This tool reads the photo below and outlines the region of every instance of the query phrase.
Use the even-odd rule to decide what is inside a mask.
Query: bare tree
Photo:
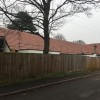
[[[23,10],[27,11],[27,13],[29,13],[32,17],[33,15],[34,21],[34,25],[40,29],[44,30],[43,31],[43,37],[42,35],[38,33],[33,33],[40,36],[44,39],[44,51],[42,51],[46,54],[48,54],[49,50],[50,34],[51,30],[53,30],[57,29],[61,26],[62,26],[64,21],[63,20],[65,17],[72,16],[76,13],[86,12],[84,13],[89,14],[90,14],[89,11],[91,8],[95,8],[95,7],[99,6],[100,0],[0,0],[0,14],[5,17],[6,17],[11,21],[13,22],[12,18],[16,17],[14,13],[20,11],[21,11],[20,7],[23,7]]]
[[[75,43],[81,44],[85,44],[86,43],[82,40],[78,40],[76,41],[72,41]]]
[[[62,40],[66,41],[65,36],[64,38],[63,34],[58,34],[54,36],[54,39]]]

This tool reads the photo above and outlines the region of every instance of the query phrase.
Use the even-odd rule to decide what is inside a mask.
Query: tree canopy
[[[63,34],[58,34],[54,36],[54,39],[62,40],[66,41],[65,36],[64,38]]]
[[[14,18],[16,17],[15,13],[18,12],[23,9],[23,11],[27,11],[30,15],[31,14],[34,19],[34,25],[39,29],[41,29],[43,34],[42,35],[38,33],[33,33],[40,36],[44,39],[44,48],[43,52],[46,54],[50,53],[49,52],[50,38],[50,36],[51,30],[55,30],[62,26],[64,22],[64,18],[73,16],[73,15],[77,13],[81,13],[85,12],[88,16],[90,14],[89,11],[94,8],[98,7],[100,3],[100,0],[0,0],[0,14],[4,19],[5,17],[7,18],[11,21],[13,22],[12,18]]]
[[[72,41],[75,43],[81,44],[85,44],[86,43],[82,40],[78,40],[76,41]]]
[[[25,12],[21,11],[16,14],[16,18],[12,21],[12,23],[7,25],[7,28],[21,31],[29,31],[31,33],[35,32],[36,30],[35,26],[34,26],[32,21],[33,19],[30,15]]]

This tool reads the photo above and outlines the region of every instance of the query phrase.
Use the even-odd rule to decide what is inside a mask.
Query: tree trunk
[[[48,54],[49,52],[50,39],[49,34],[49,19],[48,21],[49,17],[50,5],[51,0],[47,1],[47,2],[48,3],[44,2],[44,18],[43,22],[44,32],[44,48],[43,52],[44,54]]]
[[[50,39],[48,38],[46,39],[44,39],[44,48],[43,52],[44,54],[48,54],[49,52]],[[48,37],[48,36],[47,35],[47,37]]]
[[[50,39],[49,36],[49,27],[48,16],[47,15],[43,16],[45,17],[43,22],[44,32],[44,48],[43,52],[44,54],[48,54],[49,52]]]
[[[48,54],[49,53],[49,45],[50,45],[49,31],[48,31],[48,28],[47,28],[44,30],[44,49],[43,52],[44,54]],[[46,26],[47,27],[47,26]]]

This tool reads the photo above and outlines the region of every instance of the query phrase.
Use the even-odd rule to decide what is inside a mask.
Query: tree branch
[[[66,4],[68,4],[68,2],[69,1],[65,0],[65,2],[64,2],[58,7],[56,9],[53,15],[51,17],[50,15],[49,21],[57,14],[58,10]]]

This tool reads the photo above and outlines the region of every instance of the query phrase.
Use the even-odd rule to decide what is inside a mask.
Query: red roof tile
[[[0,36],[3,36],[5,39],[10,48],[10,49],[15,50],[24,50],[22,49],[27,50],[43,50],[44,46],[44,43],[42,38],[36,35],[31,34],[23,32],[17,31],[18,30],[13,30],[2,28],[0,28]],[[71,42],[65,41],[54,39],[51,38],[50,41],[50,51],[65,53],[70,54],[79,54],[83,53],[86,54],[90,54],[94,53],[94,46],[95,44],[89,44],[87,45],[79,44]],[[97,47],[97,50],[96,48],[97,53],[100,53],[100,43],[96,44],[96,45]]]

